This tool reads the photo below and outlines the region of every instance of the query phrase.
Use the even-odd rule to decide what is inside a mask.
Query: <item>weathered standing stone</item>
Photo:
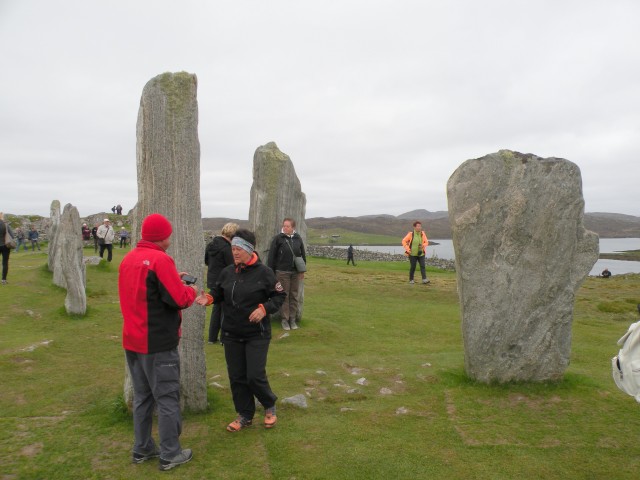
[[[280,233],[283,219],[288,217],[294,219],[296,223],[296,230],[306,247],[307,228],[305,219],[306,209],[306,197],[301,188],[301,184],[297,176],[292,162],[288,155],[280,151],[273,141],[256,149],[253,162],[253,180],[250,196],[249,224],[251,229],[256,235],[256,249],[262,261],[266,263],[271,241],[276,234]],[[304,303],[304,281],[301,279],[298,293],[299,309],[297,319],[299,320],[302,315]]]
[[[261,257],[266,263],[269,247],[272,239],[276,234],[280,233],[283,219],[287,217],[292,218],[296,221],[296,230],[306,246],[307,227],[305,222],[306,204],[306,197],[301,188],[301,184],[297,176],[292,162],[288,155],[280,151],[273,141],[256,149],[253,161],[253,181],[250,194],[250,200],[249,223],[257,238],[257,244],[256,249]]]
[[[466,372],[472,378],[482,382],[535,381],[560,379],[569,363],[571,342],[571,330],[575,292],[598,258],[598,236],[583,227],[584,206],[580,171],[576,165],[566,160],[554,158],[543,159],[536,156],[503,150],[462,164],[449,179],[447,187],[450,221],[452,227],[461,310]]]
[[[65,282],[67,293],[65,300],[66,313],[84,315],[86,312],[86,268],[83,259],[83,244],[80,232],[82,226],[77,208],[67,203],[62,214],[56,235],[58,244],[60,265],[55,267],[60,269]]]
[[[178,270],[188,272],[196,276],[203,270],[204,238],[202,228],[200,194],[200,147],[198,137],[197,79],[195,75],[182,72],[162,74],[150,80],[143,89],[137,121],[137,151],[138,201],[133,213],[134,240],[139,240],[141,221],[150,213],[160,213],[167,217],[173,225],[172,244],[168,252],[174,259]],[[207,408],[206,371],[203,334],[205,321],[205,308],[195,305],[182,311],[182,337],[179,348],[181,359],[181,400],[183,407],[196,411],[203,411]],[[125,397],[130,398],[125,380]],[[198,284],[203,287],[203,279],[199,277]]]
[[[53,283],[58,286],[64,288],[66,287],[60,264],[60,254],[58,238],[57,239],[61,216],[61,211],[60,202],[57,200],[53,200],[50,209],[50,213],[51,225],[49,231],[48,260],[48,270],[53,273]]]

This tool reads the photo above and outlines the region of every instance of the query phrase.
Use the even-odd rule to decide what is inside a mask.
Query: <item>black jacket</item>
[[[286,295],[282,287],[276,280],[273,271],[263,264],[255,254],[248,265],[237,266],[231,264],[221,272],[211,292],[215,303],[222,303],[222,317],[221,328],[223,336],[229,336],[233,338],[247,338],[259,336],[266,338],[271,338],[271,325],[268,315],[276,313],[284,302]],[[253,323],[249,322],[249,316],[262,303],[267,314],[260,323]]]
[[[205,263],[208,267],[207,278],[207,288],[212,290],[218,277],[224,268],[234,263],[230,242],[222,236],[215,236],[208,245],[205,252]]]
[[[267,265],[274,271],[278,270],[283,271],[295,271],[294,262],[294,255],[303,258],[306,265],[306,256],[304,246],[301,238],[299,234],[295,233],[290,237],[284,233],[280,233],[273,238],[269,251]]]

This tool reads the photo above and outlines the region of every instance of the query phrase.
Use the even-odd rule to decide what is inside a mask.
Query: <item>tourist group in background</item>
[[[122,215],[123,208],[119,203],[111,208],[112,213],[119,215]]]
[[[17,227],[15,231],[5,221],[3,212],[0,212],[0,254],[2,258],[2,285],[7,284],[7,277],[9,269],[9,259],[11,250],[15,248],[18,253],[21,246],[24,251],[28,251],[27,240],[31,245],[32,251],[41,250],[39,243],[39,233],[35,226],[31,226],[26,235],[22,227]]]

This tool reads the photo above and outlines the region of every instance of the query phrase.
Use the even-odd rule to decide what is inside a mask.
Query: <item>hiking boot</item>
[[[431,283],[430,280],[427,279],[423,279],[422,282],[423,284],[427,284]]]
[[[189,462],[192,458],[193,454],[191,449],[185,449],[171,459],[164,459],[160,458],[159,465],[159,469],[162,471],[166,471],[185,463]]]
[[[153,451],[153,452],[145,454],[134,452],[133,451],[132,458],[132,463],[136,464],[140,464],[148,460],[159,457],[161,453],[157,450]]]
[[[288,331],[291,329],[288,321],[283,319],[281,323],[283,330]]]
[[[276,409],[275,404],[274,406],[265,410],[265,414],[264,423],[265,428],[273,428],[277,422]]]
[[[291,330],[295,330],[299,328],[295,320],[293,320],[289,322]]]
[[[234,420],[234,421],[227,425],[226,429],[230,432],[236,432],[248,427],[252,426],[252,420],[247,419],[240,415]]]

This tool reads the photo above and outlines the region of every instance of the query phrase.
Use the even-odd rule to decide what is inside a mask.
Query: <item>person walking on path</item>
[[[166,218],[159,214],[152,214],[143,219],[141,231],[142,240],[124,257],[119,268],[118,287],[123,320],[122,341],[133,385],[134,394],[133,405],[134,441],[132,452],[132,462],[137,464],[159,457],[159,470],[168,470],[192,460],[191,449],[182,449],[179,439],[182,428],[182,421],[180,409],[180,359],[178,348],[181,332],[181,310],[187,308],[197,299],[197,286],[186,286],[180,277],[186,274],[177,271],[174,261],[166,252],[171,243],[172,225]],[[159,449],[152,436],[153,410],[157,410],[159,443]],[[200,304],[207,301],[203,294]]]
[[[99,255],[102,259],[105,249],[106,249],[108,253],[107,261],[112,262],[113,245],[112,245],[115,234],[113,229],[110,224],[110,219],[104,219],[103,224],[97,229],[97,233],[98,243],[100,247]]]
[[[354,252],[353,245],[350,244],[347,250],[348,259],[347,260],[347,264],[348,266],[350,261],[354,267],[355,266],[354,257]]]
[[[221,236],[214,237],[207,247],[205,254],[205,263],[208,267],[207,274],[207,286],[209,290],[213,289],[218,278],[223,269],[228,266],[234,264],[234,260],[231,247],[231,241],[238,228],[237,223],[226,223],[221,230]],[[211,345],[217,343],[221,326],[221,321],[222,305],[219,303],[215,303],[212,310],[208,334],[208,341]]]
[[[425,261],[426,247],[428,244],[428,240],[426,235],[422,228],[422,223],[416,220],[413,224],[413,230],[409,232],[402,240],[402,245],[405,249],[405,253],[409,258],[410,262],[409,281],[410,284],[414,284],[414,275],[416,268],[416,264],[419,264],[422,277],[422,284],[429,284],[430,282],[427,277],[426,272]]]
[[[38,251],[42,250],[41,249],[38,242],[39,237],[39,233],[33,225],[28,233],[28,238],[31,243],[32,249],[34,252],[37,246]]]
[[[303,265],[306,265],[306,256],[302,238],[295,230],[296,222],[289,217],[283,220],[281,233],[277,234],[272,240],[268,255],[268,266],[275,272],[276,278],[283,287],[287,296],[280,311],[282,327],[285,331],[298,329],[297,321],[299,309],[299,303],[298,299],[300,282],[304,277],[305,268],[302,272],[296,266],[296,257],[302,258]]]
[[[1,284],[3,285],[7,284],[7,277],[9,266],[9,261],[10,253],[11,249],[5,244],[5,239],[8,232],[10,237],[15,238],[14,232],[8,224],[4,220],[4,213],[0,211],[0,254],[2,257],[2,277]]]
[[[264,428],[273,428],[277,422],[276,405],[277,396],[272,392],[266,373],[267,356],[271,339],[271,325],[268,315],[278,311],[287,296],[271,269],[264,265],[254,251],[256,242],[255,235],[248,230],[238,229],[231,242],[234,264],[224,268],[218,277],[209,297],[207,304],[213,302],[222,304],[222,339],[233,401],[237,416],[227,427],[228,432],[236,432],[252,425],[256,407],[256,399],[265,409]]]

